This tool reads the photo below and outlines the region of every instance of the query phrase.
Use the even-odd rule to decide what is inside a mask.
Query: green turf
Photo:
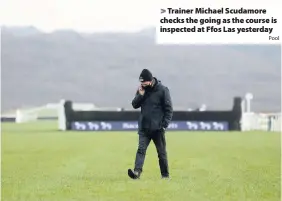
[[[167,132],[167,140],[171,178],[170,181],[160,179],[160,175],[155,147],[152,143],[148,150],[144,167],[144,173],[141,180],[136,181],[130,180],[127,176],[127,169],[132,168],[137,144],[137,134],[130,132],[56,132],[57,124],[47,123],[37,123],[20,125],[10,124],[2,124],[2,201],[9,201],[138,201],[232,201],[280,201],[280,134],[267,132],[249,132],[245,133],[233,132]]]

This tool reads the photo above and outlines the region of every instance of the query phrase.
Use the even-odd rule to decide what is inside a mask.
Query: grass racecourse
[[[281,184],[280,166],[281,164],[280,133],[262,132],[167,132],[167,146],[170,166],[171,180],[161,180],[159,170],[156,151],[153,142],[149,146],[144,167],[144,172],[140,180],[130,180],[127,175],[127,169],[132,168],[138,141],[138,135],[134,132],[60,132],[56,130],[57,124],[45,122],[19,125],[6,123],[2,124],[2,201],[9,201],[144,201],[276,201],[280,201]]]

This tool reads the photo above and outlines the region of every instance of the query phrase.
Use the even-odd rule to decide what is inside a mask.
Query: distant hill
[[[247,92],[254,93],[253,109],[257,111],[280,111],[281,82],[280,46],[229,46],[225,45],[219,46],[202,45],[198,46],[163,46],[154,44],[154,29],[147,29],[137,33],[98,33],[88,34],[80,33],[70,30],[59,30],[49,34],[43,33],[33,27],[2,27],[2,112],[24,106],[42,105],[51,102],[56,102],[63,98],[83,102],[92,102],[99,106],[116,106],[129,108],[138,84],[138,76],[143,68],[147,68],[166,85],[170,88],[175,107],[190,107],[195,108],[204,103],[211,109],[227,109],[232,107],[233,96],[242,96]]]

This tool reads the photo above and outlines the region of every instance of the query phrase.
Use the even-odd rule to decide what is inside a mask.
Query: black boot
[[[141,173],[137,171],[134,171],[130,169],[128,169],[128,176],[132,179],[140,179],[140,177]]]

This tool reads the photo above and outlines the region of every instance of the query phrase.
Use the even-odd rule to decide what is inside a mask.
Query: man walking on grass
[[[169,171],[167,155],[166,146],[165,132],[172,118],[173,114],[173,109],[169,89],[160,82],[157,78],[153,77],[151,72],[145,68],[141,73],[139,79],[141,85],[138,89],[134,98],[132,102],[132,106],[136,109],[141,107],[141,112],[138,123],[139,144],[138,147],[135,160],[135,165],[134,169],[128,169],[128,176],[133,179],[139,179],[143,170],[143,168],[146,152],[152,139],[154,143],[158,154],[159,164],[161,175],[163,179],[169,178]]]

